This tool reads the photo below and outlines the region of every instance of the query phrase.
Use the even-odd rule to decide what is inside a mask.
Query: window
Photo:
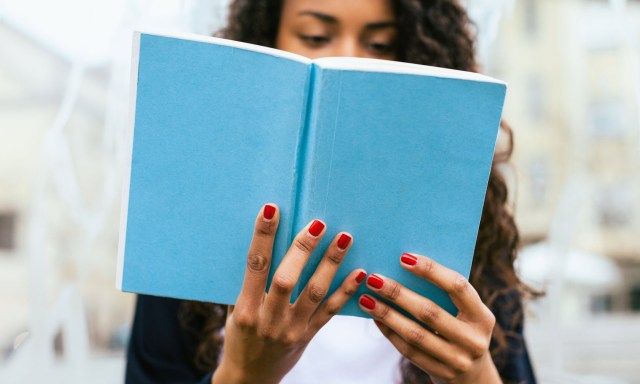
[[[526,95],[527,111],[532,121],[537,122],[544,120],[546,112],[545,103],[545,91],[542,78],[536,74],[531,74],[526,81]]]
[[[611,312],[613,307],[612,299],[611,295],[607,294],[597,294],[592,296],[590,305],[592,313],[597,314]]]
[[[14,249],[15,245],[15,237],[16,217],[15,213],[9,213],[5,212],[0,214],[0,250],[5,250],[9,251]]]
[[[633,219],[633,210],[629,207],[633,207],[633,201],[630,188],[626,185],[618,185],[614,186],[609,186],[604,188],[599,191],[597,205],[599,222],[603,227],[612,228],[616,228],[623,227],[631,223]]]
[[[591,134],[596,138],[623,138],[626,133],[626,128],[622,118],[624,115],[624,111],[622,103],[616,100],[609,100],[593,103],[592,103],[588,113]]]
[[[539,155],[532,158],[527,165],[527,170],[530,182],[529,186],[530,188],[530,195],[534,206],[543,206],[545,203],[547,198],[549,187],[549,183],[551,175],[551,163],[545,156]]]
[[[632,286],[629,292],[629,301],[630,309],[635,312],[640,312],[640,284],[635,284],[637,285]]]
[[[527,37],[533,39],[537,37],[539,26],[538,8],[538,4],[539,0],[526,0],[524,3],[524,25],[525,33]]]

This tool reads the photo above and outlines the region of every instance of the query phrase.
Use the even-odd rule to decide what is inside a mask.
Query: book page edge
[[[132,41],[132,52],[131,69],[129,89],[129,113],[127,125],[128,129],[126,136],[126,155],[122,180],[121,209],[119,233],[118,254],[116,282],[116,288],[122,291],[127,226],[129,199],[131,172],[131,165],[133,149],[133,144],[135,120],[137,91],[138,72],[140,49],[140,32],[134,30]]]
[[[274,48],[238,41],[213,36],[193,34],[195,33],[166,31],[150,29],[141,29],[136,31],[138,34],[146,34],[171,38],[175,38],[188,40],[212,44],[216,44],[260,53],[292,60],[307,64],[311,64],[312,60],[304,56]]]
[[[506,86],[505,82],[480,73],[467,71],[402,62],[387,60],[351,57],[325,57],[314,60],[314,64],[321,68],[352,71],[375,72],[428,76],[473,81],[487,82],[501,84]]]

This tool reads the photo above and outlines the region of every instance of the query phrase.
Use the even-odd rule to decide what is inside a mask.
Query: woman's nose
[[[356,38],[347,37],[341,39],[335,44],[335,48],[331,54],[333,56],[356,57],[362,57],[366,54],[361,48]]]

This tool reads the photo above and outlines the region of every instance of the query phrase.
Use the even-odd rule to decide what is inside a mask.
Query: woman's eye
[[[386,54],[391,53],[393,49],[393,45],[392,44],[378,43],[371,43],[370,42],[369,47],[370,50],[379,54]]]
[[[321,35],[299,35],[299,38],[304,42],[313,47],[318,47],[323,45],[329,42],[330,40],[331,39],[327,36]]]

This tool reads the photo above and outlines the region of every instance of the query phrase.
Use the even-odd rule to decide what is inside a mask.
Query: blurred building
[[[132,29],[151,28],[209,33],[219,25],[227,2],[216,0],[189,0],[177,3],[171,0],[97,1],[66,0],[53,3],[36,0],[5,0],[0,3],[0,183],[0,358],[0,381],[17,377],[45,377],[52,382],[68,382],[68,377],[75,377],[74,382],[86,382],[85,377],[96,383],[121,382],[124,350],[133,313],[134,295],[120,293],[115,288],[116,259],[119,230],[121,175],[124,168],[128,111],[128,87]]]
[[[516,143],[510,177],[516,217],[525,245],[555,237],[576,248],[613,259],[624,275],[620,287],[587,297],[590,319],[564,329],[558,323],[551,336],[561,332],[567,370],[589,373],[615,373],[633,383],[640,375],[635,363],[640,357],[639,320],[631,313],[640,309],[640,0],[469,0],[470,5],[482,3],[490,20],[493,2],[511,10],[503,18],[483,71],[509,83],[505,118],[514,128]],[[114,287],[120,199],[104,197],[110,167],[119,167],[118,142],[104,139],[108,133],[125,127],[126,103],[128,44],[114,45],[121,50],[104,49],[102,62],[80,66],[65,53],[65,45],[43,40],[3,19],[3,7],[34,8],[37,1],[13,0],[0,3],[0,215],[0,374],[5,360],[25,338],[33,323],[33,289],[44,287],[46,305],[37,312],[47,317],[56,307],[57,296],[67,283],[75,284],[84,299],[93,355],[118,354],[118,369],[122,369],[122,349],[132,312],[133,296],[118,293]],[[80,30],[106,30],[101,21],[122,16],[124,36],[129,36],[134,17],[153,19],[149,25],[201,32],[213,30],[210,15],[217,15],[226,1],[200,0],[177,2],[169,0],[92,2],[89,8],[101,5],[100,12],[82,8],[83,1],[64,1],[78,7],[64,11],[55,1],[49,6],[71,16],[83,11]],[[534,361],[539,369],[553,365],[548,329],[529,320]],[[76,97],[58,141],[48,142],[48,131],[60,118],[69,88],[77,87]],[[46,12],[40,12],[59,22],[46,36],[70,21]],[[111,13],[116,7],[128,8],[124,16]],[[62,38],[78,35],[71,27]],[[61,39],[71,50],[79,47]],[[61,151],[45,152],[50,145]],[[107,37],[93,40],[104,45]],[[42,281],[33,281],[32,276],[43,276]]]
[[[493,47],[491,59],[485,63],[485,71],[506,81],[509,85],[504,117],[513,127],[515,138],[514,164],[510,172],[516,218],[525,245],[545,241],[567,251],[575,249],[604,257],[615,263],[621,273],[622,281],[612,282],[606,288],[572,284],[568,277],[562,285],[563,298],[559,305],[546,303],[547,309],[537,314],[561,322],[550,334],[546,318],[530,320],[531,342],[538,366],[551,366],[555,358],[553,350],[561,342],[564,349],[564,368],[574,372],[607,372],[633,382],[640,377],[640,370],[632,363],[640,357],[640,337],[630,336],[640,333],[638,313],[640,284],[640,28],[640,1],[554,0],[517,0],[510,15],[503,19],[497,44]],[[546,285],[549,295],[559,294],[554,286]],[[552,311],[572,312],[574,316],[563,316]],[[541,301],[554,301],[553,296]],[[590,268],[578,263],[578,268]]]
[[[0,318],[0,344],[4,349],[13,346],[15,337],[30,328],[32,276],[35,267],[45,271],[45,281],[38,282],[48,291],[46,315],[54,308],[56,297],[62,287],[71,282],[80,284],[78,289],[84,292],[94,342],[102,346],[109,346],[112,331],[129,322],[131,314],[131,297],[114,294],[115,253],[117,244],[119,211],[117,200],[109,201],[109,206],[99,207],[104,190],[105,166],[114,161],[113,156],[100,144],[105,122],[105,104],[109,82],[108,67],[98,67],[88,70],[82,80],[77,101],[64,129],[65,142],[57,142],[53,146],[68,145],[56,155],[45,154],[47,130],[54,122],[67,88],[72,68],[66,60],[13,28],[0,24],[0,99],[0,182],[3,186],[0,190],[0,299],[3,309]],[[86,245],[86,230],[69,207],[68,197],[84,210],[94,213],[101,211],[105,213],[102,230]],[[41,247],[43,254],[36,266],[31,263],[32,241],[40,241],[34,232],[34,220],[41,220],[46,230]],[[69,156],[68,162],[73,165],[74,181],[69,184],[70,176],[60,156]],[[78,190],[61,191],[57,188],[63,183]],[[49,171],[56,167],[61,171],[57,174]]]
[[[504,19],[500,41],[486,70],[510,83],[504,117],[515,129],[515,189],[516,217],[525,243],[532,243],[547,238],[562,197],[566,193],[577,202],[583,198],[589,203],[575,207],[567,224],[576,226],[569,230],[576,247],[613,258],[631,274],[630,279],[640,283],[640,275],[632,272],[640,263],[640,61],[638,55],[640,47],[640,1],[629,1],[625,12],[617,12],[608,1],[578,0],[521,0],[516,3],[512,16]],[[578,179],[582,189],[570,191],[566,189],[570,178]]]

